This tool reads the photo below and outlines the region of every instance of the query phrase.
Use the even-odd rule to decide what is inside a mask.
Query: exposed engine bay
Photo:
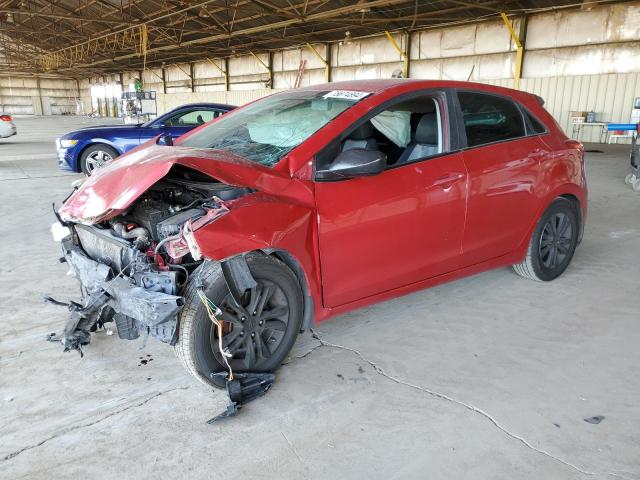
[[[54,224],[52,231],[62,243],[64,259],[80,282],[83,295],[82,302],[69,304],[71,317],[62,335],[53,336],[50,340],[62,342],[66,350],[80,349],[90,342],[90,332],[107,322],[114,321],[120,338],[133,340],[143,335],[151,335],[166,343],[175,344],[176,337],[177,315],[184,303],[181,293],[191,274],[203,261],[192,235],[194,231],[226,214],[236,199],[251,193],[251,189],[227,185],[186,167],[175,166],[168,175],[154,185],[141,196],[124,212],[103,222],[89,225],[61,220],[59,224]]]

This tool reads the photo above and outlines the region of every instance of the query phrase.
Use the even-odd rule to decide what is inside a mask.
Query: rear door
[[[540,178],[540,160],[550,152],[539,135],[527,135],[527,124],[521,107],[509,97],[474,91],[459,91],[457,96],[461,112],[461,130],[465,131],[467,147],[462,154],[469,176],[468,204],[463,243],[465,265],[471,265],[509,253],[517,247],[527,234],[539,204],[536,197],[537,186]]]

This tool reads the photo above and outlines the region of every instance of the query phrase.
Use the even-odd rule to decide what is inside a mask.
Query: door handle
[[[539,148],[538,148],[531,151],[528,156],[531,157],[536,157],[545,155],[549,152],[547,150]]]
[[[449,173],[442,176],[435,180],[433,184],[435,186],[439,186],[445,189],[449,188],[455,183],[463,178],[464,178],[464,174],[459,172],[455,173]]]

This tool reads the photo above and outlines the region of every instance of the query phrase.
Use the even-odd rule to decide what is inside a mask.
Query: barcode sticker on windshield
[[[323,98],[326,99],[332,98],[356,101],[360,100],[365,97],[371,95],[371,92],[350,91],[340,90],[334,90],[324,95]]]

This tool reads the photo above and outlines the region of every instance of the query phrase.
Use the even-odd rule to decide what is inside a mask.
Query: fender
[[[231,257],[253,251],[284,251],[296,261],[299,265],[316,308],[321,305],[321,280],[319,266],[319,260],[316,256],[317,234],[314,209],[259,192],[241,198],[229,204],[229,213],[197,230],[193,234],[203,256],[209,260],[222,261]]]
[[[111,141],[103,138],[98,137],[96,138],[92,138],[88,140],[86,146],[89,146],[95,144],[104,144],[109,146],[115,150],[116,150],[121,156],[124,152],[119,148]]]
[[[580,207],[580,216],[579,220],[580,226],[580,230],[579,239],[581,240],[586,220],[587,210],[587,197],[584,189],[573,183],[567,183],[558,186],[547,192],[529,227],[525,236],[515,251],[517,256],[521,261],[526,256],[530,240],[539,221],[544,212],[556,198],[563,196],[571,195],[577,199]]]

